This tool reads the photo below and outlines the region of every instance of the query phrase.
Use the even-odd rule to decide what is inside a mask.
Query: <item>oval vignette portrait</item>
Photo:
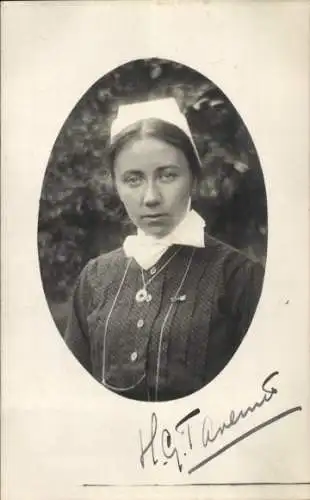
[[[113,70],[100,79],[84,94],[65,121],[51,152],[41,191],[38,226],[38,251],[43,288],[54,321],[67,346],[84,369],[105,388],[123,397],[139,401],[169,401],[187,396],[202,388],[219,376],[233,357],[238,355],[238,349],[249,329],[261,295],[267,251],[267,199],[262,168],[250,134],[233,104],[215,83],[196,71],[175,61],[153,58],[133,60]]]

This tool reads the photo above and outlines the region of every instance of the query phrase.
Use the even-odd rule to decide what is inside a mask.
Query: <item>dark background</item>
[[[105,156],[105,147],[109,138],[110,125],[120,104],[149,99],[172,96],[176,98],[180,108],[186,115],[203,164],[203,179],[194,201],[194,207],[206,220],[209,233],[245,252],[252,258],[265,263],[267,243],[267,205],[263,175],[255,148],[246,127],[230,101],[215,84],[200,74],[178,63],[160,59],[135,60],[117,68],[105,76],[89,89],[75,107],[62,128],[52,150],[43,183],[40,201],[38,228],[38,247],[41,273],[45,294],[54,319],[62,334],[65,327],[69,297],[78,274],[89,259],[121,245],[125,236],[134,230],[116,194],[108,171]]]

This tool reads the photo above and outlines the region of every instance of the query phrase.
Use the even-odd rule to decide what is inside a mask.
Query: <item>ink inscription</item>
[[[195,408],[182,417],[171,429],[161,426],[157,415],[155,411],[151,415],[149,432],[146,437],[139,428],[140,458],[140,464],[143,469],[148,466],[168,465],[169,461],[174,461],[179,471],[191,474],[233,446],[258,431],[282,418],[302,409],[300,406],[288,409],[272,417],[244,433],[201,461],[190,467],[185,467],[184,461],[185,457],[194,459],[196,450],[206,449],[212,444],[216,442],[231,429],[266,405],[277,395],[276,379],[280,372],[274,371],[267,376],[261,384],[262,396],[259,400],[237,411],[231,410],[226,418],[214,430],[211,419],[207,416],[201,417],[201,408]]]

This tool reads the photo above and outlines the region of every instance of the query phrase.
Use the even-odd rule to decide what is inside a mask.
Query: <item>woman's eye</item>
[[[142,177],[138,175],[130,175],[124,179],[124,182],[129,185],[134,187],[140,185],[142,182]]]
[[[162,172],[160,176],[161,180],[168,182],[172,181],[177,178],[177,174],[174,172],[168,171],[166,172]]]

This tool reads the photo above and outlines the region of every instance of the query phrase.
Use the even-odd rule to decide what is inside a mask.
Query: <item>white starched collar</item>
[[[174,244],[198,247],[205,247],[204,234],[205,220],[194,210],[190,210],[174,230],[166,236],[162,238],[156,238],[146,234],[139,228],[137,234],[129,236],[125,239],[123,247],[126,257],[133,257],[142,268],[146,270],[155,265],[168,248]]]

